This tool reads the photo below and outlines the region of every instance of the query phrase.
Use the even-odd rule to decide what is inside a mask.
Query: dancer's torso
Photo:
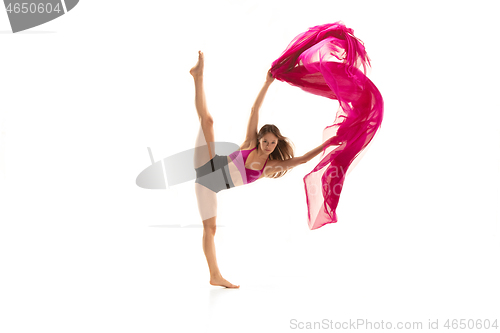
[[[246,149],[242,149],[231,154],[232,155],[227,156],[229,172],[234,185],[239,186],[246,184],[251,183],[263,177],[264,177],[264,169],[267,162],[267,158],[264,163],[255,161],[257,150],[256,152],[256,147],[246,147]],[[256,167],[261,169],[253,169]]]

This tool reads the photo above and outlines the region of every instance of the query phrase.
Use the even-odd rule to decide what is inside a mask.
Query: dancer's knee
[[[216,232],[216,228],[215,217],[214,217],[207,220],[204,220],[203,223],[204,231],[208,234],[213,235],[211,236],[215,235]]]
[[[209,126],[213,126],[214,122],[214,121],[213,117],[209,114],[205,115],[206,116],[201,117],[200,122],[202,123],[203,127]]]

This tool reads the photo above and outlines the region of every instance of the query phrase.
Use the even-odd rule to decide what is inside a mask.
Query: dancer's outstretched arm
[[[270,160],[265,168],[265,175],[271,175],[277,172],[281,172],[281,171],[290,169],[302,164],[306,163],[316,156],[322,152],[324,148],[329,146],[333,144],[340,144],[336,140],[336,136],[326,141],[322,144],[308,152],[302,156],[296,157],[290,159],[284,160]]]
[[[268,71],[264,85],[258,95],[252,107],[250,116],[247,128],[247,132],[245,142],[249,142],[257,139],[258,129],[258,125],[259,111],[265,96],[269,87],[274,80],[269,70]]]
[[[340,145],[341,143],[335,135],[334,137],[330,138],[323,143],[319,146],[313,149],[302,156],[297,158],[300,159],[301,163],[305,163],[309,161],[320,153],[326,148],[332,145]]]

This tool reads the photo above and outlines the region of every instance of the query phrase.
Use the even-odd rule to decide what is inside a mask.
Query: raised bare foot
[[[235,285],[229,282],[219,275],[220,276],[217,276],[211,277],[210,282],[211,285],[218,286],[222,286],[228,288],[237,288],[241,287],[239,285]]]
[[[199,53],[199,58],[197,64],[190,70],[190,74],[194,77],[201,76],[203,75],[204,63],[204,55],[200,50]]]

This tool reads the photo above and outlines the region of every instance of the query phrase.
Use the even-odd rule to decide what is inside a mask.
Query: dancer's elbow
[[[312,159],[312,156],[310,156],[307,154],[304,155],[299,157],[298,156],[299,162],[299,164],[304,164],[308,162]]]
[[[307,163],[311,158],[308,157],[307,154],[305,155],[293,158],[295,166],[296,166]]]

